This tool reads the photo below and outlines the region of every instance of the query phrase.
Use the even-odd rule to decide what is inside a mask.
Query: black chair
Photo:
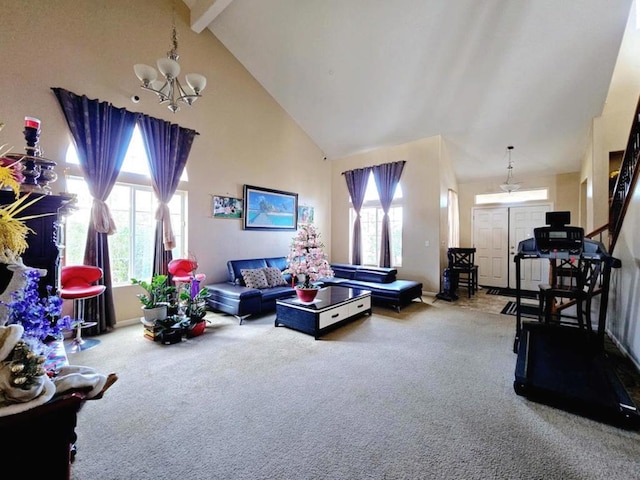
[[[448,267],[450,272],[455,278],[454,282],[458,287],[462,286],[466,287],[469,299],[478,289],[478,267],[475,263],[475,248],[449,248],[447,252],[448,262]]]
[[[600,277],[602,260],[598,259],[571,258],[567,259],[550,259],[550,284],[539,284],[539,318],[546,323],[574,324],[581,328],[592,331],[591,310],[592,298],[601,291],[597,288]],[[575,306],[576,310],[575,318],[562,312],[570,306]]]

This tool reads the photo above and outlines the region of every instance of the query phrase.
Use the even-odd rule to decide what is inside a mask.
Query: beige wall
[[[230,259],[286,255],[293,232],[259,232],[242,230],[241,220],[211,219],[211,201],[214,194],[241,197],[243,183],[299,193],[300,203],[314,206],[316,223],[323,235],[327,249],[331,253],[331,168],[320,150],[272,98],[207,29],[197,35],[188,28],[189,13],[182,2],[176,2],[180,61],[183,73],[195,71],[207,76],[208,84],[203,97],[190,109],[186,107],[176,114],[157,104],[156,96],[141,90],[132,69],[135,62],[152,64],[170,48],[171,0],[58,0],[54,2],[3,2],[1,11],[4,21],[0,33],[0,121],[7,124],[0,137],[0,143],[8,143],[20,151],[24,148],[23,116],[34,116],[42,120],[41,145],[47,158],[58,161],[57,172],[63,177],[65,152],[70,138],[65,120],[50,87],[58,87],[170,121],[198,131],[187,166],[189,181],[184,187],[189,195],[188,232],[189,250],[198,260],[209,282],[226,280],[226,261]],[[113,288],[118,320],[139,316],[140,305],[134,294],[137,287]],[[62,178],[53,185],[56,191],[65,190]],[[140,95],[141,103],[133,104],[129,98],[134,94]]]
[[[573,226],[579,223],[579,193],[580,189],[578,173],[553,176],[546,176],[528,177],[522,180],[522,189],[534,189],[544,187],[548,188],[549,199],[555,211],[570,211]],[[505,179],[501,177],[492,180],[460,184],[459,189],[460,215],[460,246],[472,246],[472,209],[475,205],[475,195],[480,194],[501,192],[499,186]]]
[[[440,233],[441,167],[440,163],[441,149],[441,137],[434,137],[418,141],[380,149],[331,161],[332,169],[332,261],[346,264],[350,260],[349,240],[352,231],[349,222],[349,195],[342,172],[357,168],[402,160],[406,161],[401,180],[403,195],[403,265],[398,270],[400,278],[422,281],[424,291],[433,292],[439,291],[440,268]],[[429,242],[429,247],[425,247],[425,242]]]

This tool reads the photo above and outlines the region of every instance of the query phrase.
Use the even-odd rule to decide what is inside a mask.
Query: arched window
[[[130,284],[130,278],[150,279],[152,275],[154,234],[156,225],[155,216],[157,202],[151,183],[147,157],[141,133],[136,125],[118,180],[107,201],[117,229],[116,234],[108,236],[111,262],[112,280],[114,285],[123,285]],[[74,144],[70,141],[66,157],[69,174],[66,179],[67,191],[78,196],[77,209],[66,218],[65,233],[64,265],[82,264],[84,259],[84,251],[92,201],[87,184],[83,178]],[[187,215],[187,192],[177,190],[169,204],[176,245],[173,251],[174,257],[187,257],[186,225]],[[180,181],[187,181],[186,168]]]

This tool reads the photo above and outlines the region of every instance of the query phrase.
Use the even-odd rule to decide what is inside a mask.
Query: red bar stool
[[[97,325],[97,322],[86,322],[84,318],[84,310],[85,300],[96,297],[105,291],[106,286],[93,284],[102,278],[103,272],[101,268],[95,266],[85,265],[77,265],[73,266],[65,266],[61,268],[61,286],[59,292],[60,298],[73,300],[73,306],[76,332],[73,340],[67,345],[71,353],[89,349],[100,343],[99,339],[83,339],[81,333],[82,329],[91,327]]]
[[[175,285],[179,289],[180,285],[186,283],[190,284],[192,278],[194,278],[201,283],[206,279],[206,275],[202,273],[194,273],[199,265],[194,260],[184,259],[174,259],[169,262],[168,266],[168,270]]]

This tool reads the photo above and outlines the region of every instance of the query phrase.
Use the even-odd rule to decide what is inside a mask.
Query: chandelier
[[[180,110],[180,102],[185,103],[190,106],[199,98],[206,85],[207,80],[202,74],[190,73],[185,76],[186,86],[182,85],[178,79],[180,73],[179,56],[177,52],[178,46],[177,35],[174,18],[172,29],[172,48],[167,54],[167,58],[161,58],[157,60],[157,68],[164,79],[158,79],[158,74],[154,68],[145,64],[134,64],[134,72],[142,83],[141,88],[154,93],[160,98],[160,104],[168,103],[168,108],[174,113]]]
[[[515,182],[513,178],[513,162],[511,158],[511,153],[514,148],[513,146],[508,146],[507,148],[509,161],[508,159],[507,176],[505,182],[500,185],[501,190],[506,191],[504,192],[510,193],[519,189],[521,185],[519,182]]]

